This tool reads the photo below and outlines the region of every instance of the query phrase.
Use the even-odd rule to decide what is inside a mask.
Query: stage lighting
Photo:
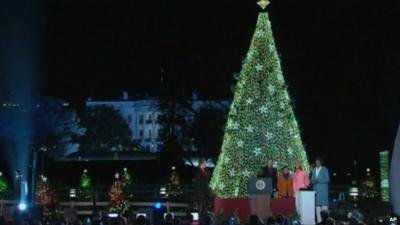
[[[195,212],[191,212],[191,214],[193,217],[193,221],[199,221],[199,213]]]
[[[27,204],[23,202],[20,202],[18,205],[18,209],[21,211],[25,211],[27,208]]]
[[[160,195],[166,195],[167,194],[167,190],[166,187],[162,186],[161,188],[160,186]]]
[[[108,216],[110,218],[118,218],[119,216],[119,214],[117,213],[109,213]]]
[[[154,204],[156,205],[154,207],[157,209],[161,209],[162,207],[162,203],[158,202]]]
[[[145,213],[137,213],[136,216],[136,218],[140,218],[138,217],[143,216],[145,218],[147,218],[147,214]]]
[[[72,198],[76,198],[77,194],[76,189],[72,188],[73,189],[70,189],[69,193],[69,197]]]

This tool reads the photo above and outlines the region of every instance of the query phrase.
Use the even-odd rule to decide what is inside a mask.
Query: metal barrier
[[[145,202],[152,201],[159,201],[167,199],[171,201],[186,202],[193,198],[195,193],[195,184],[184,184],[180,185],[180,194],[173,197],[169,196],[165,193],[166,185],[152,184],[154,185],[133,185],[128,189],[126,191],[126,199],[129,201],[141,201]],[[75,187],[72,186],[68,187],[59,187],[55,188],[55,193],[58,201],[87,201],[92,200],[94,195],[96,201],[103,202],[108,201],[109,197],[108,194],[110,190],[110,186],[95,186],[86,193],[86,198],[81,196],[77,196],[77,198],[71,198],[70,193],[71,189],[75,189],[76,191],[80,191]]]

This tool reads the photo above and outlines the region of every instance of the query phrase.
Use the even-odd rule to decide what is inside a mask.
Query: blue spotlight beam
[[[12,136],[6,139],[8,148],[5,155],[10,160],[7,160],[12,171],[20,170],[26,181],[29,181],[29,163],[34,141],[32,137],[34,132],[33,120],[28,113],[23,112],[34,104],[34,97],[37,92],[37,80],[39,72],[39,47],[40,43],[39,20],[40,1],[30,0],[20,0],[18,1],[0,1],[1,28],[0,43],[0,58],[1,88],[4,94],[4,100],[14,103],[18,106],[11,113],[10,120],[6,122],[12,127]],[[21,208],[27,207],[28,194],[24,200],[19,201]],[[31,171],[32,176],[31,181],[35,180],[36,171]],[[30,193],[34,193],[33,183],[31,187]],[[17,191],[22,187],[16,187]]]

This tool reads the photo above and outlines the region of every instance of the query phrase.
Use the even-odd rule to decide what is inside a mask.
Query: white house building
[[[160,150],[160,144],[159,138],[160,126],[158,123],[158,117],[160,114],[157,98],[150,98],[134,100],[130,99],[127,92],[124,92],[121,100],[103,101],[96,101],[89,98],[86,103],[86,107],[103,106],[109,106],[119,111],[128,124],[132,132],[132,139],[140,142],[143,147],[153,152],[156,152]],[[210,105],[227,110],[231,102],[227,101],[209,101],[199,100],[196,95],[193,95],[192,102],[192,109],[197,110],[206,105]],[[192,118],[188,118],[189,122]]]

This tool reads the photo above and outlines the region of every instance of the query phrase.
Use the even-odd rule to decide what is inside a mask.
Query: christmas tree
[[[293,170],[295,160],[301,160],[304,169],[308,170],[307,157],[301,140],[299,128],[292,109],[290,99],[282,72],[267,12],[260,12],[257,24],[247,56],[243,63],[236,87],[234,97],[228,117],[220,156],[211,181],[211,186],[218,198],[240,198],[247,197],[247,181],[252,176],[256,176],[267,163],[267,159],[273,159],[278,170],[286,165]],[[268,2],[263,0],[258,3],[264,8]]]
[[[36,199],[37,203],[43,205],[44,213],[47,213],[48,210],[50,205],[53,201],[53,194],[48,181],[47,177],[44,176],[44,175],[40,175],[37,181],[36,194]]]
[[[8,189],[9,186],[7,181],[3,175],[1,171],[0,172],[0,199],[2,199],[6,196]]]
[[[126,188],[127,188],[132,185],[132,177],[130,173],[129,173],[127,168],[124,168],[123,175],[123,183]]]
[[[80,197],[84,199],[89,199],[91,196],[91,180],[88,174],[88,170],[86,169],[84,169],[83,173],[80,180]]]
[[[123,172],[122,180],[124,188],[124,192],[127,197],[129,197],[129,199],[133,198],[133,194],[132,189],[133,180],[131,174],[129,173],[127,168],[125,168],[124,167]]]
[[[85,190],[89,190],[91,186],[91,180],[89,176],[88,175],[88,171],[85,169],[83,172],[80,182],[81,186],[81,188]]]
[[[177,198],[179,196],[183,194],[181,187],[180,177],[175,167],[172,167],[172,171],[169,177],[169,180],[167,186],[167,196],[171,199]]]
[[[109,196],[110,208],[110,212],[116,212],[120,214],[121,214],[125,211],[127,207],[125,201],[124,189],[124,185],[122,181],[121,181],[118,173],[116,173],[115,176],[115,180],[111,187],[111,188],[108,194]]]

